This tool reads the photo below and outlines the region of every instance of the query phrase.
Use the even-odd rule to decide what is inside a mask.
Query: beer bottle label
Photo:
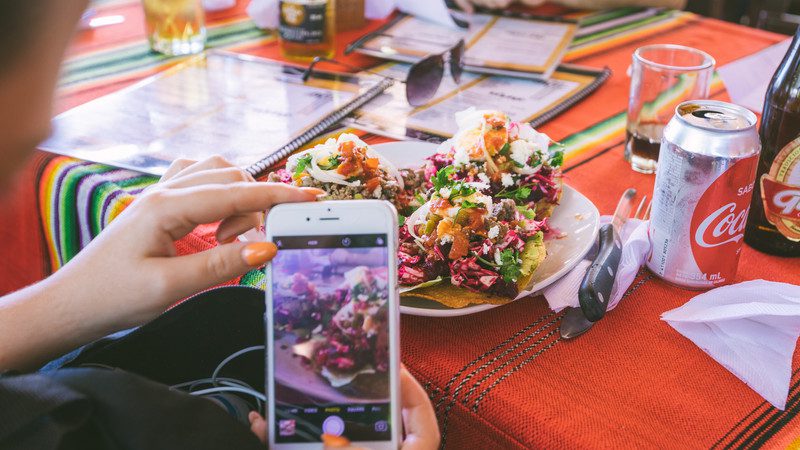
[[[279,29],[280,37],[285,41],[296,43],[311,44],[317,44],[323,42],[325,36],[326,18],[326,9],[329,2],[303,3],[298,3],[290,1],[281,0],[279,4],[280,8],[280,14]]]
[[[782,148],[774,160],[768,174],[763,174],[760,180],[762,199],[767,220],[777,228],[780,233],[792,241],[800,242],[800,136]]]

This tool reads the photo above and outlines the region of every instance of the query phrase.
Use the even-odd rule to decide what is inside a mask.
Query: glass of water
[[[660,44],[641,47],[634,52],[630,72],[631,81],[626,132],[625,157],[635,171],[649,174],[655,172],[663,130],[667,123],[672,118],[676,106],[686,100],[703,99],[708,97],[715,62],[714,58],[703,51],[680,45]]]
[[[144,9],[147,35],[152,49],[158,52],[168,55],[185,55],[198,53],[204,50],[206,39],[205,17],[201,0],[142,0]]]

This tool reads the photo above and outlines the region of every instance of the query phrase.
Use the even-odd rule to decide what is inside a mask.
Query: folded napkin
[[[246,10],[247,13],[258,27],[264,29],[274,29],[278,28],[279,22],[279,13],[278,0],[251,0],[251,1]]]
[[[443,0],[365,0],[365,17],[369,19],[383,19],[387,17],[397,8],[406,13],[442,25],[456,29],[458,28]],[[247,8],[247,13],[259,28],[268,29],[276,29],[279,24],[278,0],[252,0]],[[204,0],[204,2],[214,3],[226,0]]]
[[[231,8],[236,6],[236,0],[203,0],[202,3],[205,10],[210,11],[215,11],[227,9]]]
[[[622,235],[623,248],[620,263],[612,290],[607,309],[611,310],[617,305],[634,280],[650,249],[650,245],[647,233],[647,226],[648,222],[635,219],[629,219],[623,228]],[[578,291],[583,279],[597,252],[597,242],[594,247],[589,251],[584,260],[578,263],[574,269],[542,291],[551,309],[555,311],[559,311],[567,307],[579,307]],[[611,216],[602,216],[600,220],[601,226],[611,222]]]
[[[793,355],[800,331],[800,286],[761,280],[755,280],[717,288],[699,295],[680,307],[662,314],[662,318],[680,333],[689,339],[777,408],[785,409],[790,383]]]

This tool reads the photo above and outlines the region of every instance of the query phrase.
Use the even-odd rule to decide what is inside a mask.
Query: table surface
[[[403,361],[425,387],[435,404],[446,448],[604,448],[637,447],[686,448],[769,446],[777,449],[800,444],[800,353],[795,355],[790,397],[785,412],[777,411],[743,383],[659,319],[661,313],[681,305],[697,293],[671,287],[643,270],[634,282],[624,301],[588,334],[574,341],[562,341],[556,332],[561,314],[552,313],[541,296],[529,298],[479,314],[447,319],[403,316],[401,327]],[[683,13],[667,13],[655,19],[594,37],[570,50],[565,60],[591,67],[610,67],[615,74],[596,93],[539,129],[566,145],[565,181],[589,197],[603,213],[611,213],[620,193],[630,186],[650,196],[654,177],[632,172],[622,158],[628,83],[626,71],[633,49],[650,43],[676,43],[704,49],[722,65],[762,49],[786,37]],[[6,234],[0,292],[8,292],[44,277],[64,264],[155,179],[128,171],[39,152],[2,201],[0,230]],[[116,90],[180,61],[151,53],[143,39],[143,19],[138,0],[106,0],[98,3],[99,14],[122,14],[126,19],[123,24],[78,33],[64,69],[57,110],[61,111]],[[209,45],[279,60],[276,37],[258,30],[245,16],[242,1],[235,9],[209,15]],[[743,247],[737,280],[764,279],[800,284],[800,260],[771,257]],[[215,246],[211,227],[202,227],[176,245],[182,254]],[[382,24],[374,20],[363,29],[339,34],[340,45]],[[232,283],[258,285],[262,277],[255,271]],[[715,77],[711,97],[727,100],[723,84]],[[375,61],[356,54],[343,59],[361,67]],[[383,140],[368,134],[364,138],[373,143]],[[554,8],[544,8],[545,13],[560,12]]]

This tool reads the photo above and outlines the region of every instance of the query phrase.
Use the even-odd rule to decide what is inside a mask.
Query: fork
[[[568,308],[568,309],[562,320],[560,327],[561,337],[565,339],[571,339],[583,334],[591,328],[595,322],[589,321],[580,307]],[[647,202],[647,195],[644,195],[632,217],[633,219],[649,220],[652,206],[652,200]],[[648,206],[645,207],[646,201]],[[615,272],[614,277],[617,277]]]

